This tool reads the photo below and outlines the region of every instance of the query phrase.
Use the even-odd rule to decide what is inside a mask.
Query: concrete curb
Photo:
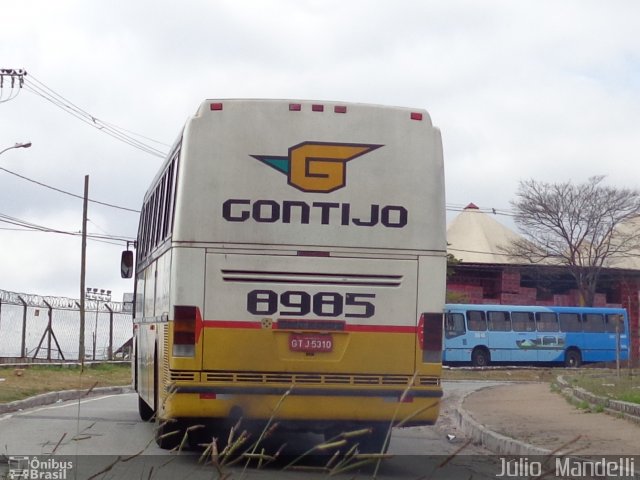
[[[99,387],[95,388],[90,391],[84,390],[68,390],[55,392],[51,392],[30,397],[26,399],[0,404],[0,415],[40,406],[48,405],[59,402],[79,399],[88,396],[129,393],[133,391],[132,386],[117,386],[113,387]]]
[[[457,401],[456,417],[460,430],[477,444],[481,445],[497,454],[532,456],[536,455],[547,456],[551,454],[561,455],[565,452],[544,449],[506,436],[493,431],[476,421],[463,407],[463,403],[467,396],[475,392],[468,392]],[[556,383],[561,387],[564,393],[575,399],[580,399],[595,405],[607,405],[604,411],[615,416],[621,416],[640,425],[640,405],[618,401],[596,396],[587,391],[570,386],[563,377],[559,376]],[[486,386],[474,391],[478,391],[488,388],[495,388],[495,386]]]
[[[475,420],[462,406],[466,397],[475,392],[469,392],[458,400],[456,411],[456,418],[460,429],[464,434],[473,439],[474,443],[479,444],[490,450],[496,454],[509,455],[538,456],[546,456],[551,454],[551,450],[540,448],[498,433],[489,429]],[[486,388],[495,388],[492,386],[487,386],[475,391],[482,390]]]
[[[562,389],[563,393],[575,401],[585,401],[591,406],[602,407],[604,412],[614,416],[620,417],[640,425],[640,404],[631,403],[612,399],[605,397],[595,395],[581,388],[571,386],[569,382],[562,376],[558,376],[555,383]]]

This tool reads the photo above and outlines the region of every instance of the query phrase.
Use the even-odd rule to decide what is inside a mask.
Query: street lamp
[[[22,148],[27,148],[31,147],[32,143],[30,142],[26,142],[24,143],[15,143],[15,145],[8,147],[0,151],[0,155],[5,152],[11,149]]]
[[[98,324],[98,318],[100,303],[100,301],[104,302],[105,304],[111,301],[111,290],[100,289],[96,288],[86,287],[85,300],[93,300],[96,302],[96,306],[95,325],[93,335],[93,356],[92,360],[95,361],[96,353],[97,332]]]

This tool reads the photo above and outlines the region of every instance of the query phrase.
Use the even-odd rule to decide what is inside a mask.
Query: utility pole
[[[79,344],[79,355],[78,359],[82,367],[84,367],[85,349],[85,288],[86,266],[86,250],[87,228],[88,195],[89,183],[89,175],[85,175],[84,184],[83,216],[82,229],[81,263],[80,294],[80,321]]]
[[[0,103],[3,103],[13,99],[20,93],[24,84],[24,78],[28,73],[22,69],[12,69],[0,68]],[[4,95],[5,83],[10,87],[9,93]]]

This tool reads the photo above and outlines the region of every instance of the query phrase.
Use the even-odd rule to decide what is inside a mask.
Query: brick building
[[[563,306],[580,305],[580,300],[575,281],[565,267],[553,265],[526,264],[505,254],[501,248],[517,237],[517,233],[503,225],[490,215],[482,212],[473,204],[469,204],[447,227],[448,252],[461,262],[452,268],[447,284],[448,302],[523,305],[552,305]],[[600,276],[594,306],[623,306],[629,313],[633,359],[640,359],[639,327],[640,309],[640,253],[638,259],[631,258],[603,270]]]

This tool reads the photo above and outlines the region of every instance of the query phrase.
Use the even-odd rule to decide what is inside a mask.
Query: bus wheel
[[[138,396],[138,405],[139,415],[142,420],[146,422],[150,420],[154,416],[154,412],[153,408],[148,405],[142,398],[143,397]]]
[[[488,350],[482,347],[477,347],[479,348],[474,349],[471,356],[471,361],[473,366],[480,367],[484,367],[489,365],[490,361],[490,354]]]
[[[581,355],[580,351],[576,349],[568,349],[565,354],[565,366],[571,368],[576,368],[580,366],[582,362]]]

